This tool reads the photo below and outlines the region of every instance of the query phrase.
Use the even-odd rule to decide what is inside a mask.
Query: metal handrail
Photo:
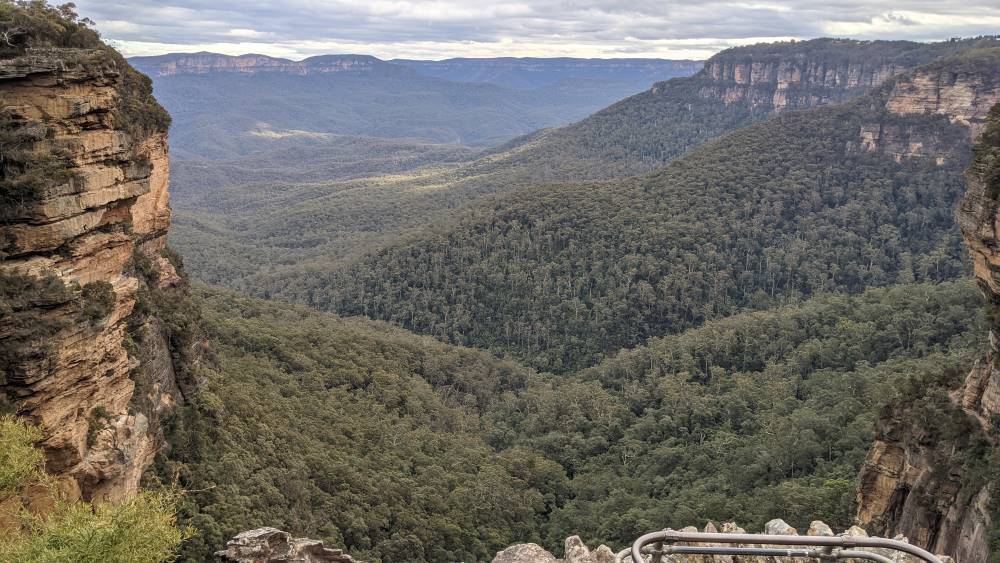
[[[857,559],[873,561],[877,563],[895,563],[889,558],[879,554],[869,552],[853,550],[807,549],[790,549],[755,547],[723,547],[715,546],[707,547],[685,546],[668,546],[658,550],[654,550],[654,559],[664,554],[671,555],[740,555],[822,559],[828,560]],[[632,562],[631,548],[626,548],[615,555],[614,563],[623,563],[626,557]]]
[[[749,555],[778,555],[782,556],[845,559],[844,552],[851,553],[850,557],[865,559],[884,563],[890,560],[880,555],[863,551],[856,551],[850,548],[883,548],[907,553],[928,563],[943,563],[939,558],[923,549],[901,541],[882,538],[847,536],[809,536],[683,532],[668,529],[643,535],[636,540],[629,550],[624,550],[615,559],[621,562],[625,553],[630,552],[633,563],[642,563],[642,549],[649,544],[658,544],[660,554],[738,554],[730,550],[755,550],[739,554]],[[816,547],[827,548],[823,550],[782,550],[774,548],[762,547],[680,546],[671,545],[679,542],[702,543],[777,545]],[[774,554],[763,552],[769,550],[779,552]]]

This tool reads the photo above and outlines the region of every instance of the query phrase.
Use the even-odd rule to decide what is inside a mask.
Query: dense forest
[[[180,510],[181,521],[200,531],[185,547],[184,557],[200,560],[238,531],[268,524],[329,541],[362,558],[389,561],[489,560],[495,551],[513,542],[538,541],[554,550],[571,533],[619,547],[647,529],[733,519],[753,529],[777,515],[800,527],[817,518],[842,527],[850,521],[856,473],[873,436],[873,421],[882,405],[922,376],[967,370],[979,336],[979,297],[971,282],[905,285],[868,291],[856,297],[825,296],[766,312],[739,315],[649,343],[585,371],[556,377],[372,321],[340,318],[298,307],[204,289],[197,294],[209,343],[215,354],[199,404],[177,415],[171,433],[172,453],[160,461],[159,474],[191,491]]]
[[[951,211],[963,190],[961,173],[968,161],[969,142],[966,130],[943,117],[887,115],[879,101],[886,91],[857,101],[806,112],[795,112],[736,132],[697,149],[649,177],[618,182],[541,187],[517,191],[416,236],[372,253],[341,274],[328,275],[320,268],[296,276],[276,276],[248,289],[267,296],[298,300],[322,308],[383,319],[450,342],[512,354],[538,369],[562,372],[592,365],[607,353],[747,309],[762,309],[827,291],[856,291],[897,282],[950,280],[962,273],[962,249]],[[929,159],[896,159],[861,149],[858,133],[864,124],[887,122],[939,141],[954,151],[942,166]]]

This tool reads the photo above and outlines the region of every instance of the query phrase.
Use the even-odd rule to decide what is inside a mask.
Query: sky
[[[342,53],[369,54],[383,59],[402,58],[432,59],[499,56],[644,57],[702,60],[727,47],[770,41],[834,36],[861,39],[904,39],[922,41],[1000,33],[1000,0],[793,0],[771,1],[581,0],[508,0],[76,0],[79,15],[94,20],[103,36],[128,56],[203,51],[231,54],[257,53],[299,60],[312,55]]]

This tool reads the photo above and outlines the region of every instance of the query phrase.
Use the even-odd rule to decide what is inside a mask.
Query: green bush
[[[55,334],[64,327],[65,321],[49,319],[40,314],[41,308],[49,308],[70,302],[75,298],[69,288],[57,277],[53,275],[39,277],[10,272],[0,272],[0,321],[6,329],[5,337],[0,342],[0,367],[5,374],[11,374],[18,363],[27,359],[43,357],[48,349],[48,338]]]
[[[46,0],[0,0],[0,34],[6,35],[6,41],[0,47],[0,56],[15,56],[29,48],[99,48],[103,46],[98,32],[89,27],[93,22],[87,19],[80,20],[75,12],[75,6],[73,2],[51,7]]]
[[[113,311],[116,301],[116,295],[112,284],[105,281],[96,281],[85,284],[82,289],[80,297],[81,303],[81,314],[93,324],[106,317]]]
[[[30,210],[31,206],[45,196],[46,190],[71,180],[71,163],[64,151],[39,152],[35,150],[36,143],[48,136],[48,128],[43,124],[18,120],[7,111],[0,111],[0,221],[9,221],[21,217]]]
[[[86,442],[88,447],[93,446],[96,442],[98,433],[107,427],[107,423],[112,417],[105,407],[99,406],[93,409],[88,417],[88,430]]]
[[[38,480],[43,474],[43,458],[41,450],[34,447],[34,443],[42,439],[43,435],[40,429],[29,425],[9,414],[0,416],[0,501],[7,499],[17,491],[22,485]]]
[[[173,560],[178,546],[191,533],[176,526],[175,512],[177,501],[176,496],[168,494],[141,493],[118,504],[57,503],[56,512],[46,517],[26,517],[27,525],[24,533],[0,539],[0,560],[9,563],[154,563]]]
[[[40,429],[10,415],[0,416],[0,501],[9,498],[28,485],[45,483],[54,501],[53,509],[43,514],[20,513],[22,527],[18,530],[5,529],[0,536],[0,561],[7,563],[107,563],[157,562],[172,560],[179,545],[191,532],[177,528],[175,514],[179,498],[175,492],[141,493],[118,504],[93,504],[82,502],[71,502],[59,497],[43,468],[43,453],[35,444],[44,437]],[[95,409],[93,413],[107,415],[107,411]]]

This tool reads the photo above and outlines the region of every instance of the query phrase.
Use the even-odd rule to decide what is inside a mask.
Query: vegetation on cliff
[[[51,7],[46,0],[0,0],[0,56],[9,57],[18,56],[28,49],[62,48],[67,49],[95,49],[106,48],[97,32],[89,26],[94,23],[87,19],[79,19],[73,2]]]
[[[80,19],[72,2],[51,7],[46,0],[0,0],[0,57],[11,58],[21,56],[30,50],[61,49],[79,49],[82,57],[86,57],[86,50],[95,50],[107,61],[111,62],[121,74],[119,90],[122,96],[121,104],[116,111],[116,125],[132,134],[134,139],[140,139],[154,131],[166,131],[170,123],[169,114],[152,97],[152,84],[148,77],[132,68],[122,55],[102,41],[98,32],[92,27],[94,22],[86,18]]]
[[[76,563],[80,562],[155,563],[172,560],[179,546],[189,533],[176,525],[175,508],[177,497],[168,493],[140,493],[118,504],[98,504],[71,502],[62,497],[54,480],[44,472],[42,451],[33,444],[43,437],[39,429],[9,415],[0,416],[0,560],[11,563]]]

